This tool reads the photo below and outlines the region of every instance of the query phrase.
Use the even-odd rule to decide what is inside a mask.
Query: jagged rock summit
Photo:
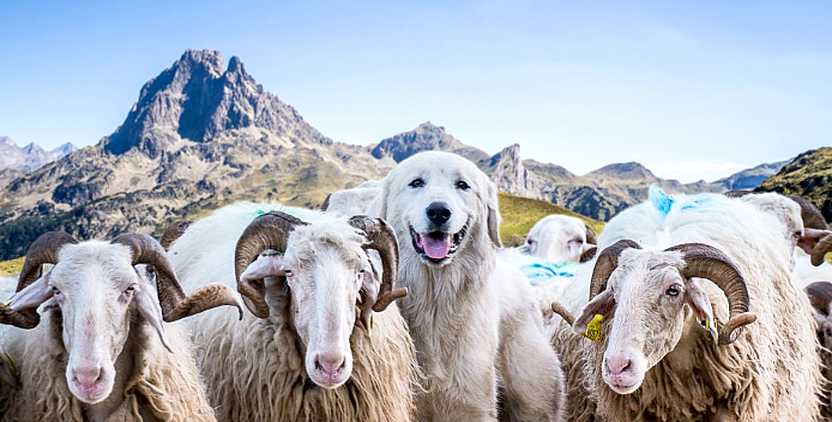
[[[234,56],[224,67],[222,55],[214,50],[188,50],[180,58],[141,88],[138,99],[121,125],[97,144],[71,153],[66,159],[48,164],[28,174],[0,173],[0,225],[0,259],[19,256],[37,235],[48,230],[63,230],[82,238],[106,238],[124,231],[153,232],[172,219],[203,213],[227,202],[243,199],[276,201],[303,206],[317,206],[328,192],[356,184],[367,179],[379,179],[393,166],[393,160],[373,158],[368,148],[334,142],[308,124],[295,109],[264,89],[246,70],[242,62]]]
[[[178,138],[194,142],[207,142],[224,131],[254,127],[265,129],[279,136],[300,137],[302,141],[325,143],[333,142],[306,123],[293,107],[281,102],[276,96],[267,92],[247,73],[243,64],[236,56],[229,60],[227,68],[223,69],[224,58],[220,52],[212,50],[188,50],[170,67],[142,87],[138,101],[131,109],[122,125],[111,135],[104,140],[105,151],[115,154],[121,154],[136,146],[151,157],[155,157]]]

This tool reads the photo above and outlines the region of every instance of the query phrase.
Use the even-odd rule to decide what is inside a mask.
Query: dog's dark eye
[[[679,286],[673,285],[669,287],[668,287],[666,291],[665,292],[666,295],[674,297],[678,296],[680,292],[680,290]]]
[[[411,181],[408,186],[412,188],[420,188],[426,185],[422,178],[418,178]]]
[[[456,183],[456,188],[460,189],[461,190],[466,191],[470,189],[470,185],[466,182],[462,180],[461,180]]]

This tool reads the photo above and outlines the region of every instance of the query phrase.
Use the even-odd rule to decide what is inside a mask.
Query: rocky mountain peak
[[[444,127],[435,125],[429,121],[419,124],[415,129],[381,140],[372,150],[373,157],[380,158],[388,156],[397,162],[401,161],[419,152],[435,150],[453,152],[476,162],[489,158],[488,154],[481,150],[464,144],[446,131]]]
[[[505,148],[490,158],[485,169],[492,179],[497,185],[503,191],[518,195],[536,197],[541,196],[533,191],[536,185],[536,176],[530,173],[523,163],[520,154],[520,145],[516,143]]]
[[[169,145],[180,139],[196,142],[208,142],[218,134],[228,130],[256,127],[266,129],[278,135],[300,132],[312,135],[310,141],[327,144],[332,142],[306,123],[292,107],[279,101],[277,97],[268,93],[247,73],[241,59],[233,56],[223,71],[223,56],[216,50],[188,50],[173,64],[143,86],[138,100],[128,114],[123,124],[111,135],[104,140],[104,149],[113,154],[122,154],[135,147],[150,157],[156,157]]]
[[[22,151],[26,154],[45,154],[45,151],[41,147],[37,145],[33,142],[31,142],[22,148]]]

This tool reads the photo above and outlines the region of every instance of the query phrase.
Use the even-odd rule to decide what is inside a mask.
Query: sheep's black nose
[[[436,226],[440,226],[446,223],[450,218],[452,213],[447,204],[443,202],[433,202],[428,206],[426,210],[426,214],[430,222]]]

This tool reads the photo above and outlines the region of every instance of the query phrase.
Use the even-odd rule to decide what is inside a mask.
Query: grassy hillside
[[[502,220],[500,231],[503,242],[508,246],[515,246],[522,243],[526,234],[537,221],[550,214],[562,214],[576,217],[582,220],[594,230],[596,234],[600,234],[604,223],[586,217],[544,201],[518,197],[501,193],[499,197]]]
[[[19,272],[23,264],[24,257],[16,259],[0,262],[0,277],[9,276],[19,273]]]
[[[564,214],[580,218],[584,221],[598,234],[603,228],[603,223],[577,214],[561,207],[556,206],[544,201],[518,197],[500,193],[499,201],[503,222],[501,226],[501,237],[506,245],[517,245],[522,243],[526,234],[539,219],[551,214]],[[24,258],[18,258],[0,263],[0,277],[17,274],[22,266]],[[197,218],[209,214],[203,209],[202,213],[193,215]]]
[[[771,191],[791,195],[798,195],[808,198],[820,209],[827,221],[832,221],[832,147],[824,147],[815,150],[811,150],[799,155],[792,161],[784,166],[779,173],[763,182],[757,191]]]

